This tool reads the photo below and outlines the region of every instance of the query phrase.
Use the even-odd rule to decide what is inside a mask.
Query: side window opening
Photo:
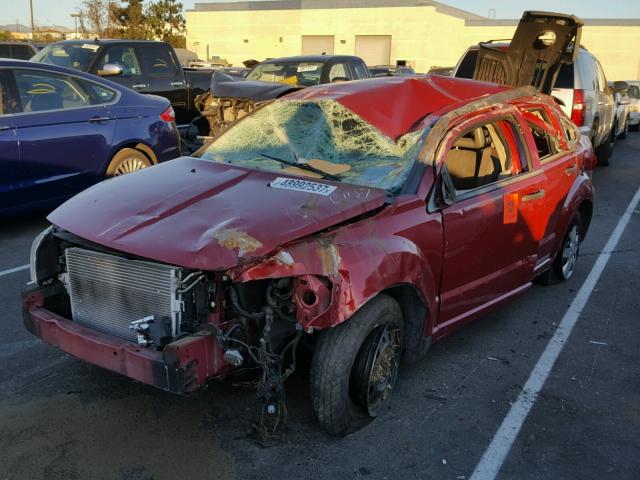
[[[16,70],[14,74],[18,91],[24,112],[32,112],[83,107],[91,104],[90,97],[80,84],[71,77],[54,73],[25,70]]]
[[[120,46],[112,46],[106,53],[101,60],[97,68],[99,70],[103,68],[105,64],[116,64],[122,67],[124,76],[140,75],[140,66],[136,55],[132,47]]]
[[[352,80],[351,75],[347,64],[342,63],[338,63],[331,66],[329,76],[329,82]]]
[[[509,122],[501,121],[476,127],[467,131],[455,140],[445,158],[445,164],[454,186],[457,191],[466,191],[485,186],[503,179],[508,178],[519,173],[516,169],[513,160],[513,153],[505,137],[500,124]]]
[[[573,126],[570,122],[566,122],[563,118],[562,123],[568,142],[571,144],[575,143],[578,139],[579,138],[579,134],[576,130],[575,126]]]
[[[173,76],[177,71],[177,69],[173,58],[169,50],[165,45],[161,44],[162,45],[147,45],[140,47],[143,71],[144,73],[153,77],[158,77]]]

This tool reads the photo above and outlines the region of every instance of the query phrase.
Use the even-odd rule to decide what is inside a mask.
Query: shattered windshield
[[[215,141],[203,154],[202,158],[258,169],[318,178],[334,177],[343,182],[384,189],[394,193],[401,188],[417,156],[425,130],[408,133],[395,142],[338,102],[333,100],[308,101],[296,100],[282,100],[270,104],[256,111],[236,124]],[[293,166],[290,162],[305,163],[326,175]]]
[[[257,65],[254,69],[250,71],[246,78],[250,80],[258,80],[272,82],[277,82],[295,85],[312,86],[320,84],[320,80],[323,63],[317,62],[280,62],[276,63],[266,63]]]
[[[33,56],[31,60],[37,62],[75,69],[81,71],[87,71],[94,59],[99,48],[97,44],[90,43],[84,44],[68,44],[48,45]]]

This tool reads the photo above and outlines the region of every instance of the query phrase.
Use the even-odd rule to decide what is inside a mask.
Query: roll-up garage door
[[[377,65],[387,65],[390,63],[391,41],[391,35],[356,35],[355,40],[355,55],[363,58],[366,64],[370,66]]]
[[[322,35],[323,36],[307,35],[302,35],[302,55],[317,55],[321,54],[334,55],[334,36]]]

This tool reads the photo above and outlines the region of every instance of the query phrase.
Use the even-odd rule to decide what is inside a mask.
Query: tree
[[[175,47],[180,47],[184,48],[186,45],[186,40],[184,35],[186,30],[186,21],[182,14],[183,8],[183,4],[174,0],[159,0],[154,2],[149,3],[146,10],[146,19],[153,36],[158,39],[168,42]]]
[[[129,39],[151,39],[153,34],[148,25],[147,17],[144,10],[143,0],[127,0],[124,7],[115,8],[114,11],[121,35]]]
[[[80,11],[81,15],[79,19],[81,33],[85,36],[90,34],[98,36],[100,38],[116,38],[120,36],[119,31],[116,27],[116,14],[118,7],[118,2],[114,0],[84,0],[83,7]]]
[[[0,30],[0,41],[5,41],[12,40],[13,38],[11,32],[7,30]]]

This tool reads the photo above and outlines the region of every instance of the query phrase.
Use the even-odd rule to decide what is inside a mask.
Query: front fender
[[[329,308],[317,317],[307,318],[299,312],[298,320],[306,329],[313,328],[322,329],[336,326],[349,318],[369,300],[378,294],[398,285],[411,285],[417,289],[430,312],[437,312],[437,290],[440,276],[442,244],[442,232],[440,219],[410,226],[406,231],[401,224],[403,219],[410,220],[412,212],[407,210],[399,219],[391,210],[375,221],[369,219],[329,234],[308,238],[283,248],[273,256],[232,276],[232,280],[243,282],[270,278],[314,276],[329,280],[331,288]],[[400,227],[400,231],[393,232],[393,227]]]

